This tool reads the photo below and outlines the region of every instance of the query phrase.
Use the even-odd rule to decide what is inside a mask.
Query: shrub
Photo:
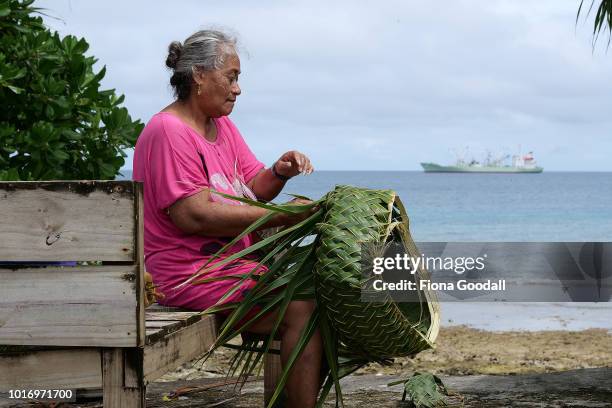
[[[90,48],[86,41],[70,35],[63,38],[45,27],[38,8],[32,6],[33,0],[0,0],[0,132],[0,180],[83,179],[112,179],[117,175],[126,155],[123,150],[133,146],[143,126],[139,120],[133,121],[125,107],[120,107],[125,97],[116,95],[115,90],[100,90],[100,83],[106,72],[106,67],[95,73],[93,67],[97,59],[84,53]]]

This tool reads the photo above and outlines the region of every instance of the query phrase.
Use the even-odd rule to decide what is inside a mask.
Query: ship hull
[[[543,169],[544,168],[538,167],[529,168],[506,166],[443,166],[433,163],[420,163],[426,173],[431,173],[500,173],[542,173]]]

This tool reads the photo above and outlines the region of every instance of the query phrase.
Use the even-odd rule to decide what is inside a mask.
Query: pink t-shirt
[[[209,142],[175,115],[167,112],[160,112],[152,117],[139,137],[135,149],[133,167],[133,180],[144,182],[144,246],[146,270],[152,274],[155,283],[163,289],[177,285],[196,272],[205,261],[231,239],[186,234],[173,224],[167,212],[168,208],[178,200],[188,197],[208,188],[238,196],[251,194],[246,185],[264,166],[249,149],[236,127],[227,116],[215,119],[217,130],[216,142]],[[255,236],[249,235],[232,247],[230,254],[239,251],[252,244]],[[243,204],[211,193],[211,200],[237,205]],[[214,283],[207,288],[214,290]]]

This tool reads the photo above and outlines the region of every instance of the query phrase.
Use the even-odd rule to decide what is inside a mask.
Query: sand
[[[355,375],[371,374],[405,376],[415,371],[423,371],[447,375],[491,374],[502,375],[555,372],[583,368],[612,367],[612,334],[603,329],[593,329],[578,331],[504,332],[490,332],[460,326],[454,327],[442,328],[435,349],[422,352],[415,359],[397,358],[392,365],[386,366],[372,364],[359,370]],[[200,361],[186,365],[174,372],[167,374],[158,381],[175,381],[179,379],[192,379],[223,376],[234,351],[224,348],[219,350],[204,364]]]
[[[399,358],[391,365],[383,367],[377,364],[372,364],[343,380],[346,407],[361,407],[365,405],[383,407],[401,407],[410,405],[398,404],[401,398],[401,386],[386,387],[389,382],[409,377],[414,371],[438,373],[452,392],[449,398],[449,407],[472,408],[518,406],[560,407],[565,406],[612,407],[612,336],[606,329],[592,329],[581,331],[501,332],[489,332],[461,326],[442,328],[436,349],[423,352],[413,359]],[[196,406],[243,407],[261,406],[263,398],[263,384],[261,380],[248,383],[241,393],[221,388],[208,389],[207,384],[218,383],[224,375],[234,351],[223,347],[205,362],[192,362],[148,385],[147,406],[154,407],[178,408]],[[168,402],[162,398],[169,393],[187,386],[206,387],[205,391]],[[100,401],[82,404],[67,404],[65,408],[74,407],[101,408]],[[0,406],[13,408],[31,405],[0,399]],[[325,407],[334,407],[333,396],[325,402]]]

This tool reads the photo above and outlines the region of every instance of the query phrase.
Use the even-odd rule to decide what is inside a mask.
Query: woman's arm
[[[314,169],[308,157],[300,152],[294,151],[289,151],[281,156],[270,168],[262,170],[247,184],[259,200],[272,201],[280,192],[284,187],[288,179],[301,173],[306,175],[312,173]]]
[[[221,237],[232,237],[236,236],[258,219],[268,213],[267,209],[245,205],[235,205],[213,202],[209,200],[210,192],[205,190],[192,196],[179,200],[169,208],[169,215],[174,224],[185,233]],[[285,225],[293,225],[310,216],[312,212],[308,211],[303,213],[294,215],[284,214],[276,214],[267,224],[263,225],[260,229]],[[309,203],[304,200],[293,200],[298,204]]]
[[[282,180],[273,174],[271,166],[270,168],[261,170],[251,181],[248,185],[258,199],[266,201],[271,201],[277,196],[284,187],[287,180]]]

